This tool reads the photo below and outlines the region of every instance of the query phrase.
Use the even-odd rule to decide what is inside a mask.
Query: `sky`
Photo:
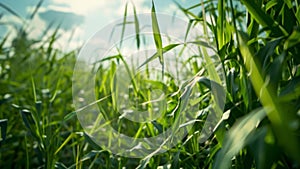
[[[8,32],[14,34],[13,25],[27,25],[29,32],[29,37],[34,38],[45,37],[45,30],[51,25],[49,33],[53,32],[59,25],[59,32],[61,36],[56,44],[60,49],[67,50],[79,47],[100,29],[106,25],[118,19],[121,19],[124,13],[125,4],[128,3],[128,15],[133,14],[133,3],[138,13],[147,13],[151,12],[151,0],[88,0],[84,1],[80,0],[44,0],[36,15],[30,21],[29,19],[39,1],[37,0],[0,0],[0,7],[0,22],[10,24],[0,24],[0,37],[4,37]],[[200,2],[198,0],[154,0],[157,13],[174,14],[180,17],[185,17],[178,9],[173,1],[175,1],[185,7],[189,7]],[[3,6],[7,7],[14,11],[18,17],[8,12]]]

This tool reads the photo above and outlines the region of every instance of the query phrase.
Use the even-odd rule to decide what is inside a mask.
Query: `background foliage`
[[[300,62],[299,54],[300,44],[300,9],[298,0],[255,0],[251,1],[243,0],[220,0],[216,1],[204,0],[194,6],[188,7],[183,7],[177,4],[179,10],[183,12],[189,20],[190,26],[198,26],[202,24],[213,35],[205,37],[217,47],[218,56],[226,73],[226,103],[222,119],[211,137],[203,145],[197,142],[202,123],[197,123],[190,132],[187,138],[166,153],[143,159],[133,159],[116,156],[94,144],[84,133],[77,120],[72,105],[72,74],[78,50],[65,53],[53,47],[56,40],[59,36],[56,30],[50,36],[42,39],[33,39],[28,36],[28,26],[16,27],[17,35],[12,41],[6,41],[11,34],[1,36],[0,49],[0,117],[1,136],[0,145],[0,168],[143,168],[257,168],[261,169],[278,168],[300,168],[300,110],[300,72],[299,68]],[[109,78],[117,61],[111,58],[111,66],[107,69],[99,70],[99,76]],[[202,91],[207,94],[201,103],[204,108],[211,100],[209,87]],[[190,62],[195,73],[204,68],[194,63],[197,58],[191,57]],[[148,126],[149,131],[157,129],[157,125]],[[161,121],[160,126],[167,127],[168,123]],[[206,116],[198,116],[201,121]],[[6,5],[0,3],[2,7]],[[158,45],[158,49],[163,47]]]

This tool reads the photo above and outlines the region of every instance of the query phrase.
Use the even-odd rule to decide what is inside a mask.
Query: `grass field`
[[[176,83],[173,78],[163,71],[154,73],[150,68],[142,72],[133,72],[121,52],[100,61],[104,66],[95,67],[96,74],[94,94],[97,99],[104,99],[97,105],[109,125],[113,126],[116,130],[134,138],[154,137],[170,128],[180,128],[180,112],[177,108],[187,104],[185,100],[194,87],[201,96],[193,97],[193,103],[198,105],[186,113],[196,118],[195,122],[184,138],[166,152],[156,155],[149,155],[143,158],[132,158],[116,155],[93,142],[83,129],[75,115],[80,112],[73,103],[73,96],[82,91],[72,90],[74,68],[80,48],[66,52],[54,47],[59,37],[58,31],[45,30],[49,36],[34,40],[28,35],[30,30],[28,24],[14,27],[17,36],[9,33],[0,37],[0,168],[152,168],[206,168],[221,169],[225,168],[292,169],[300,168],[300,15],[299,0],[249,0],[204,0],[192,7],[183,7],[177,4],[178,10],[186,16],[187,23],[185,33],[189,35],[189,30],[194,27],[203,27],[203,35],[196,36],[192,44],[199,49],[199,53],[180,60],[181,54],[177,55],[179,64],[184,65],[183,68],[176,67],[178,72],[188,71],[183,76],[190,76],[193,83],[182,82]],[[158,105],[164,111],[157,120],[144,123],[135,123],[125,118],[119,118],[117,105],[119,95],[135,99],[143,104],[162,93],[150,93],[153,88],[164,90],[170,97]],[[152,5],[152,29],[154,33],[151,37],[156,44],[154,59],[166,69],[169,61],[163,59],[163,53],[172,52],[183,44],[163,43],[159,34],[159,25],[155,19],[155,6]],[[122,71],[127,72],[129,77],[135,73],[130,97],[117,93],[118,86],[114,86],[115,73],[120,65],[124,66]],[[206,119],[213,108],[221,113],[220,119],[206,142],[199,142],[199,138]],[[215,76],[219,69],[211,64],[204,64],[198,60],[204,59],[206,63],[212,61],[204,47],[209,44],[215,49],[219,67],[224,73],[223,79],[219,79]],[[225,88],[224,111],[215,107],[219,101],[210,84],[216,84]],[[139,17],[134,17],[136,49],[143,45],[143,40],[139,34]],[[155,110],[152,104],[136,106],[140,109],[150,112],[150,118]],[[0,7],[8,11],[10,16],[16,13],[0,2]],[[127,8],[124,7],[124,22],[120,26],[126,29]],[[90,79],[82,79],[82,85],[86,84]],[[0,17],[0,26],[10,24],[3,22]],[[198,40],[204,38],[206,43]],[[147,65],[151,60],[146,60]],[[179,89],[185,89],[184,93]]]

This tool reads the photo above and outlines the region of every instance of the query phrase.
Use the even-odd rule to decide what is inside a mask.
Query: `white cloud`
[[[137,0],[127,1],[123,0],[121,4],[120,2],[116,11],[115,10],[115,15],[119,16],[119,17],[124,15],[125,7],[126,3],[128,3],[127,12],[128,15],[132,15],[134,14],[133,10],[134,12],[133,6],[133,4],[136,9],[136,12],[139,13],[147,13],[151,12],[151,9],[149,7],[145,6],[145,2],[149,2],[151,1],[141,0]],[[130,3],[131,2],[133,3]]]
[[[59,35],[61,35],[54,45],[55,45],[54,47],[59,49],[63,51],[69,51],[73,49],[76,49],[82,46],[83,42],[82,39],[83,33],[84,35],[84,30],[78,27],[72,31],[67,31],[61,30],[59,31]]]
[[[124,13],[125,4],[128,3],[128,15],[133,15],[133,8],[132,3],[134,4],[138,13],[150,12],[150,8],[145,7],[144,2],[145,4],[146,0],[110,0],[106,1],[102,0],[90,0],[84,3],[80,0],[52,0],[52,4],[46,8],[50,9],[67,12],[72,12],[84,16],[85,20],[83,25],[79,26],[86,31],[85,34],[84,39],[88,39],[91,36],[97,31],[102,28],[106,25],[118,19],[121,19]]]
[[[28,6],[26,9],[26,13],[31,14],[33,13],[36,8],[36,6]],[[45,12],[47,9],[44,7],[40,7],[38,10],[38,12]]]
[[[8,39],[6,41],[5,47],[11,44],[8,43],[11,43],[14,38],[16,37],[17,33],[17,29],[15,29],[17,25],[18,26],[19,26],[23,24],[22,20],[19,19],[12,15],[5,15],[5,16],[1,18],[1,20],[3,23],[7,23],[6,25],[2,25],[6,27],[6,31],[2,33],[4,34],[0,36],[4,36],[3,37],[8,35],[9,33]]]
[[[124,13],[125,4],[128,3],[128,14],[133,14],[133,10],[132,3],[134,4],[137,10],[137,12],[141,13],[150,12],[150,8],[146,7],[145,7],[144,3],[146,2],[150,2],[151,1],[143,0],[107,0],[109,1],[101,0],[90,0],[84,3],[83,2],[82,0],[52,0],[53,4],[51,4],[48,8],[50,9],[68,12],[72,12],[78,14],[84,15],[86,16],[95,14],[97,11],[98,15],[100,13],[103,15],[115,17],[120,16],[122,16]]]
[[[125,8],[125,4],[128,3],[128,7],[127,12],[128,16],[133,15],[133,3],[135,7],[138,14],[147,13],[151,13],[151,1],[147,0],[91,0],[84,2],[81,0],[52,0],[48,6],[44,6],[40,8],[39,12],[45,12],[50,10],[63,12],[72,13],[83,16],[85,21],[81,24],[76,26],[76,30],[74,35],[74,39],[81,38],[82,41],[86,40],[99,30],[110,23],[123,18]],[[62,32],[62,36],[59,45],[64,48],[69,45],[68,49],[69,48],[74,47],[78,47],[78,43],[73,40],[68,43],[70,32],[62,31]],[[47,27],[47,23],[46,23],[37,15],[34,20],[35,25],[40,30],[34,30],[32,34],[35,35],[39,34]],[[156,11],[159,13],[171,14],[177,7],[174,5],[169,5],[165,7],[163,11]],[[177,12],[176,16],[180,15],[180,12]],[[29,8],[28,10],[32,11],[33,9]],[[65,40],[65,42],[62,41]]]
[[[188,18],[182,13],[184,12],[180,11],[178,7],[174,4],[171,4],[161,12],[171,15],[176,15],[174,16],[184,19]]]
[[[31,21],[27,21],[26,25],[28,25],[27,29],[28,33],[28,37],[32,39],[37,39],[46,40],[53,34],[56,27],[55,26],[47,32],[45,33],[46,30],[49,25],[46,20],[42,19],[40,16],[40,14],[48,11],[55,10],[59,12],[61,11],[66,12],[73,12],[70,10],[62,7],[56,6],[57,7],[53,6],[51,8],[47,7],[41,7],[38,12],[35,16]],[[85,33],[82,27],[78,26],[77,27],[69,31],[63,30],[65,29],[60,29],[57,34],[59,38],[57,40],[55,44],[54,42],[54,47],[64,51],[69,51],[77,48],[81,46],[82,46],[83,42],[84,33]],[[5,17],[5,19],[11,21],[20,25],[23,25],[23,23],[15,18],[11,16]],[[35,8],[36,7],[28,6],[26,10],[27,12],[31,14]]]
[[[34,39],[36,38],[40,38],[40,36],[42,36],[47,26],[47,23],[38,16],[37,15],[33,18],[32,22],[31,20],[29,24],[30,26],[29,37]]]
[[[99,9],[105,9],[104,7],[110,4],[111,2],[112,1],[95,0],[91,0],[84,2],[81,0],[52,0],[53,3],[54,4],[49,7],[57,9],[59,8],[62,10],[66,10],[69,12],[73,12],[73,13],[85,15],[93,11],[98,10],[102,12],[104,12]]]

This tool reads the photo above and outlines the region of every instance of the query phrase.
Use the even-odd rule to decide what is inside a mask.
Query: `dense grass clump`
[[[257,168],[261,169],[278,168],[300,168],[300,92],[299,88],[300,70],[299,50],[300,46],[300,14],[299,1],[229,0],[208,1],[199,2],[190,7],[183,7],[176,3],[178,10],[184,13],[188,22],[186,35],[192,27],[202,27],[205,35],[200,35],[191,43],[199,48],[199,53],[181,61],[190,71],[185,74],[197,82],[193,85],[201,95],[193,101],[198,103],[197,110],[196,122],[190,129],[187,136],[167,152],[154,156],[149,155],[143,159],[126,158],[116,155],[94,143],[83,130],[76,118],[72,97],[72,78],[78,50],[65,52],[54,47],[59,35],[57,30],[49,33],[53,29],[45,30],[49,36],[34,40],[28,36],[29,29],[27,24],[14,28],[17,33],[10,42],[12,34],[2,35],[0,44],[0,168],[162,168]],[[121,64],[125,65],[123,72],[131,73],[123,54],[120,52],[101,61],[105,66],[96,67],[95,94],[98,99],[107,98],[97,104],[104,116],[116,130],[136,138],[152,137],[164,131],[177,121],[176,107],[184,103],[184,92],[167,99],[168,106],[163,107],[164,113],[158,120],[143,124],[133,123],[129,120],[119,118],[115,103],[117,98],[114,94],[114,73]],[[213,133],[204,143],[199,143],[199,133],[202,129],[210,107],[216,100],[209,84],[214,83],[221,84],[221,80],[212,75],[217,72],[216,67],[198,63],[199,59],[204,59],[209,63],[210,59],[202,47],[209,44],[215,45],[216,58],[220,61],[219,65],[225,73],[224,82],[226,97],[224,111],[220,110],[222,116],[216,128],[212,129]],[[157,79],[149,79],[151,69],[144,72],[135,74],[136,81],[132,89],[132,97],[139,102],[147,102],[152,97],[149,91],[153,87],[164,90],[171,95],[182,87],[189,91],[189,83],[183,83],[181,87],[165,72],[157,72]],[[168,63],[163,58],[163,52],[171,52],[178,47],[184,47],[184,44],[162,44],[158,24],[155,17],[155,7],[153,2],[152,11],[152,26],[156,49],[155,59],[159,61],[163,70]],[[135,24],[137,49],[142,45],[142,37],[139,33],[138,19],[135,11],[134,22],[126,22],[127,6],[125,6],[124,23],[119,25],[124,28],[130,24]],[[152,111],[151,106],[138,108]],[[35,17],[36,9],[29,19]],[[0,3],[0,7],[7,9],[5,5]],[[14,16],[15,11],[7,10]],[[204,38],[206,43],[197,41]]]

